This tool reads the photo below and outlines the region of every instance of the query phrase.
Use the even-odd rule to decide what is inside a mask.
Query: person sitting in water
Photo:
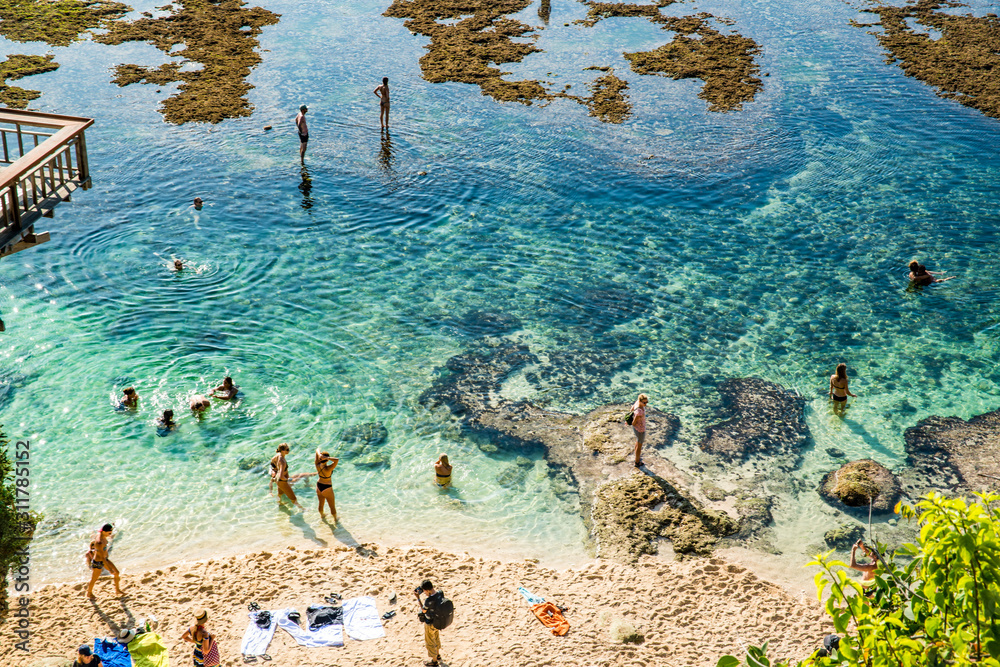
[[[939,282],[943,282],[958,277],[952,276],[941,278],[937,277],[940,273],[928,271],[925,265],[920,264],[915,260],[910,262],[909,267],[910,271],[909,278],[914,285],[923,286]]]
[[[452,467],[446,454],[441,454],[438,460],[434,464],[436,480],[436,484],[442,488],[448,488],[451,484]]]
[[[190,400],[190,409],[195,413],[201,413],[211,406],[209,398],[203,395],[195,395]]]
[[[864,543],[861,538],[852,547],[850,567],[865,574],[862,581],[869,581],[874,579],[875,573],[878,566],[876,555]],[[864,554],[872,561],[870,564],[862,564],[857,562],[856,557],[856,553],[859,548],[863,550]]]
[[[171,430],[177,426],[173,420],[173,411],[169,409],[163,411],[161,418],[157,422],[158,429],[167,430]]]
[[[180,259],[174,259],[173,263],[173,267],[174,271],[182,271],[184,268],[184,262]]]
[[[121,406],[127,408],[137,408],[138,396],[133,387],[128,387],[123,390],[123,397],[120,403]]]
[[[222,384],[214,389],[211,394],[212,397],[220,398],[224,400],[231,400],[235,398],[239,389],[238,386],[234,385],[232,378],[230,376],[226,376]]]

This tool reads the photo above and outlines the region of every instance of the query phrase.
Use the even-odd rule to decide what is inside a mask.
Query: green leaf
[[[739,667],[740,661],[736,657],[729,655],[725,655],[720,658],[717,664],[717,667]]]

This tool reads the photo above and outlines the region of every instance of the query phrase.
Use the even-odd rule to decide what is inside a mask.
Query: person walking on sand
[[[334,524],[338,522],[338,517],[335,505],[335,495],[333,491],[331,478],[332,472],[338,465],[339,459],[331,457],[330,453],[317,448],[314,461],[318,476],[316,488],[319,505],[319,513],[325,520],[324,507],[325,503],[329,504]]]
[[[307,145],[309,138],[308,126],[305,117],[308,110],[307,106],[303,104],[299,107],[299,112],[294,121],[297,128],[300,144],[300,160],[304,163],[304,156],[306,152]]]
[[[373,92],[376,96],[380,98],[380,123],[381,127],[387,129],[389,125],[390,97],[389,88],[389,81],[388,77],[383,77],[381,85],[375,88]]]
[[[635,452],[634,467],[638,468],[643,465],[641,454],[645,439],[646,421],[646,406],[648,402],[648,398],[646,394],[640,393],[632,408],[633,417],[632,426],[636,441],[634,453]]]
[[[446,454],[441,454],[434,465],[435,471],[436,483],[440,488],[445,489],[451,486],[452,467]]]
[[[205,626],[208,620],[208,611],[203,608],[195,612],[195,625],[188,628],[182,636],[182,641],[194,643],[193,658],[193,667],[218,667],[221,663],[218,646],[214,637]]]
[[[289,445],[285,443],[281,443],[276,450],[276,455],[270,460],[271,477],[272,483],[276,483],[278,488],[278,504],[280,508],[282,504],[281,498],[284,494],[298,509],[303,509],[299,503],[290,483],[290,477],[287,462],[285,458],[286,454],[290,453],[290,449]]]
[[[92,600],[97,599],[93,592],[93,587],[101,575],[103,569],[107,569],[113,576],[117,596],[125,595],[120,587],[120,573],[116,566],[109,559],[110,542],[112,538],[113,528],[112,524],[105,524],[101,529],[97,538],[91,542],[91,548],[87,555],[92,575],[86,593],[87,597]]]
[[[421,611],[418,615],[418,619],[424,624],[424,636],[425,646],[430,659],[424,662],[425,667],[437,667],[441,660],[440,652],[441,646],[440,631],[432,624],[444,599],[443,591],[436,591],[430,580],[425,580],[414,591]],[[428,598],[421,600],[421,594],[425,594]]]
[[[848,396],[856,398],[856,395],[850,392],[846,368],[846,364],[840,363],[836,368],[835,374],[830,377],[829,397],[833,404],[834,413],[842,415],[846,406]]]

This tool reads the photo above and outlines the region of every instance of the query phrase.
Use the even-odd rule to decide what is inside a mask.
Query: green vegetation
[[[931,493],[912,507],[896,505],[903,518],[916,519],[921,528],[916,544],[906,544],[887,558],[880,558],[874,582],[867,590],[845,573],[846,564],[831,558],[832,551],[818,556],[809,565],[821,568],[815,577],[820,598],[829,593],[825,607],[841,637],[839,647],[828,656],[815,655],[798,664],[803,666],[940,667],[955,665],[1000,666],[1000,506],[1000,494],[978,494],[972,503]],[[769,666],[766,645],[747,649],[746,665]],[[717,667],[736,667],[742,663],[734,656],[723,656]],[[896,557],[909,561],[904,565],[896,564]]]
[[[26,108],[28,102],[41,96],[41,92],[7,85],[7,81],[20,79],[26,76],[55,70],[59,67],[58,63],[53,62],[53,56],[19,55],[8,55],[6,60],[0,62],[0,105],[8,107],[21,109]]]
[[[19,553],[27,546],[41,517],[38,513],[18,511],[16,507],[16,492],[18,479],[27,479],[26,473],[19,476],[7,452],[10,442],[0,430],[0,618],[4,617],[9,610],[8,595],[8,574],[12,566],[20,562]]]

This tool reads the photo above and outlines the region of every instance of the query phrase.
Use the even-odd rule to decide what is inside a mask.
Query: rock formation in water
[[[755,378],[728,379],[717,386],[722,398],[722,414],[729,418],[708,428],[699,446],[705,451],[732,461],[744,460],[750,456],[791,455],[791,459],[797,464],[800,450],[808,438],[808,428],[804,419],[804,398],[796,392],[788,390],[774,383]]]
[[[883,32],[872,32],[886,52],[888,64],[897,64],[906,74],[937,88],[940,96],[955,100],[994,118],[1000,118],[1000,87],[996,84],[1000,71],[1000,20],[994,12],[980,16],[956,13],[951,9],[969,6],[949,0],[920,0],[899,6],[879,1],[862,10],[879,15],[879,23],[852,23],[857,27],[882,26]],[[932,37],[931,30],[939,34]]]
[[[1000,409],[973,417],[967,421],[957,417],[928,417],[905,431],[904,436],[908,462],[913,467],[912,476],[913,494],[921,494],[930,488],[966,494],[986,488],[996,489],[1000,484]]]
[[[895,475],[885,467],[871,459],[861,459],[846,464],[824,476],[818,490],[820,494],[827,502],[841,510],[863,509],[867,510],[871,501],[871,509],[877,513],[891,512],[901,495],[901,486]]]

